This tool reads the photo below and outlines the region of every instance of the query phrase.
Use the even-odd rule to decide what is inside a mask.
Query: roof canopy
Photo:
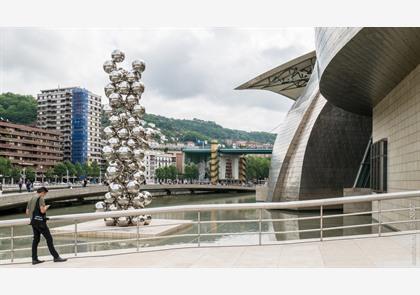
[[[315,51],[306,54],[292,60],[269,71],[260,75],[253,79],[235,88],[236,90],[249,89],[259,89],[272,91],[285,96],[291,99],[296,100],[300,95],[306,86],[312,73],[316,59]]]

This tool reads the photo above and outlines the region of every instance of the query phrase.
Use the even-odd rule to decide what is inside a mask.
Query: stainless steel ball
[[[129,133],[127,129],[126,128],[122,128],[117,131],[117,135],[119,139],[126,139],[128,137]]]
[[[143,160],[145,156],[144,150],[140,149],[134,149],[133,151],[133,155],[136,160]]]
[[[140,187],[139,183],[135,180],[133,181],[129,181],[126,187],[128,193],[133,194],[137,194],[139,191]]]
[[[139,81],[136,81],[131,84],[131,91],[136,94],[142,94],[144,92],[144,88],[145,88],[143,83]]]
[[[125,57],[125,55],[121,50],[115,49],[117,50],[112,51],[111,56],[112,60],[115,62],[119,63],[123,61],[124,61]]]
[[[149,225],[150,224],[152,220],[152,216],[150,215],[146,215],[146,219],[145,220],[144,225]]]
[[[117,226],[121,227],[125,227],[129,225],[130,221],[129,217],[124,216],[117,218]]]
[[[134,126],[138,125],[138,123],[137,119],[133,117],[129,117],[127,120],[127,125],[131,127],[136,127]]]
[[[106,85],[104,89],[104,91],[107,97],[109,97],[112,93],[116,92],[116,89],[112,83],[110,83]]]
[[[120,120],[119,116],[113,115],[109,118],[109,119],[111,126],[116,127],[118,127],[120,124]]]
[[[126,103],[130,105],[134,105],[138,103],[139,97],[139,96],[131,94],[127,96],[126,99]]]
[[[122,195],[123,188],[120,184],[116,183],[110,183],[109,187],[109,191],[112,197],[118,197]]]
[[[102,201],[98,202],[95,205],[96,210],[97,212],[101,212],[105,211],[106,206],[104,202]]]
[[[108,104],[107,104],[103,106],[103,110],[106,115],[111,115],[113,111],[113,108]]]
[[[122,96],[120,94],[113,92],[115,93],[110,94],[109,97],[109,104],[110,104],[112,108],[117,108],[121,105],[122,101]]]
[[[116,69],[116,66],[113,61],[109,60],[104,62],[103,67],[104,71],[109,74],[110,73],[115,69]]]
[[[110,73],[109,77],[110,81],[114,83],[119,83],[122,79],[122,72],[118,70],[114,70]]]
[[[129,115],[127,112],[123,112],[119,114],[119,117],[121,121],[122,122],[126,120],[130,117],[130,113]]]
[[[135,72],[133,71],[129,71],[126,76],[127,81],[131,83],[137,81],[137,76]]]
[[[119,138],[115,137],[113,137],[108,140],[108,144],[113,148],[114,148],[120,144],[120,142]]]
[[[117,198],[117,203],[121,206],[126,206],[128,205],[130,201],[129,198],[128,198],[124,196],[121,196]]]
[[[141,183],[145,180],[144,172],[142,171],[138,171],[134,173],[133,176],[134,179]]]
[[[114,152],[113,148],[110,146],[104,146],[102,150],[103,156],[106,158],[110,158]]]
[[[143,191],[143,194],[145,198],[145,204],[146,206],[150,204],[151,203],[153,198],[150,192],[146,191]]]
[[[103,131],[106,138],[108,138],[108,139],[114,136],[114,131],[111,127],[107,126],[108,127],[105,127]]]
[[[106,226],[115,226],[116,224],[116,220],[115,218],[111,218],[109,217],[104,219]]]
[[[107,204],[111,204],[115,202],[115,198],[112,196],[110,192],[107,192],[104,197],[104,202]]]
[[[133,139],[132,138],[128,139],[126,143],[128,147],[129,146],[131,148],[135,148],[137,146],[137,142]]]
[[[144,115],[145,111],[145,110],[144,106],[140,105],[141,104],[138,104],[134,105],[132,112],[138,116],[140,116],[140,117]]]
[[[108,176],[113,179],[114,179],[119,175],[121,171],[120,167],[110,166],[109,167],[108,166],[106,170],[107,176]]]
[[[146,220],[146,216],[142,215],[138,216],[138,221],[139,225],[144,225]]]
[[[124,81],[123,81],[119,83],[117,87],[118,87],[118,92],[121,94],[126,95],[128,94],[130,90],[130,86],[128,82]]]
[[[141,126],[136,126],[131,130],[131,134],[136,137],[141,137],[145,135],[144,130],[145,129]]]
[[[135,60],[132,62],[132,66],[133,70],[138,72],[141,73],[145,70],[145,62],[142,60]]]
[[[117,151],[117,154],[119,158],[124,160],[125,159],[129,159],[130,155],[131,155],[131,151],[129,147],[125,146],[121,146]]]
[[[143,208],[144,206],[144,197],[142,193],[140,191],[133,199],[132,201],[133,205],[137,208]]]

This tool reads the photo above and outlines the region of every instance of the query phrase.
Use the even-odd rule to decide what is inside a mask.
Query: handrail
[[[407,192],[402,192],[354,196],[300,201],[259,203],[225,204],[186,205],[151,208],[114,211],[88,213],[72,214],[49,217],[51,221],[74,221],[98,219],[114,217],[133,216],[137,216],[147,214],[165,213],[176,212],[190,212],[224,210],[237,210],[260,209],[293,209],[337,205],[384,200],[409,198],[416,197],[420,197],[420,191],[411,191]],[[0,227],[4,227],[29,224],[29,218],[22,218],[24,219],[6,220],[0,221]]]

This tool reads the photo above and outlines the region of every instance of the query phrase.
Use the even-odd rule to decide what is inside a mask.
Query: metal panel
[[[327,100],[337,106],[346,110],[360,114],[371,115],[374,106],[420,63],[420,28],[316,28],[316,45],[320,74],[320,91]]]

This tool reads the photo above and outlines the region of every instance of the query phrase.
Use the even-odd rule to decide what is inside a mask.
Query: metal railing
[[[78,256],[81,245],[94,245],[108,243],[133,242],[137,245],[133,251],[139,252],[143,241],[148,241],[158,239],[183,238],[192,238],[189,244],[190,246],[203,247],[203,237],[227,235],[258,235],[258,242],[254,245],[268,245],[274,243],[263,243],[262,237],[269,234],[310,233],[319,233],[318,237],[294,242],[317,241],[323,241],[329,239],[324,235],[330,231],[337,230],[354,229],[362,227],[377,227],[377,233],[364,235],[361,236],[384,236],[383,228],[404,223],[418,223],[420,219],[416,219],[415,211],[420,208],[415,206],[410,202],[410,207],[386,209],[382,209],[382,202],[387,200],[408,199],[420,197],[420,191],[389,193],[313,200],[269,203],[212,204],[200,205],[187,205],[129,210],[63,215],[50,217],[49,223],[62,222],[69,222],[75,226],[71,234],[74,238],[72,243],[57,245],[55,247],[73,247],[73,256]],[[179,233],[168,235],[141,237],[140,230],[141,225],[137,221],[135,237],[110,239],[102,241],[95,241],[79,242],[79,236],[78,225],[83,222],[93,220],[126,216],[133,217],[147,214],[182,213],[195,213],[195,220],[189,220],[189,224],[197,226],[196,231],[191,233]],[[10,236],[0,237],[0,243],[5,240],[10,240],[10,249],[0,251],[0,254],[10,253],[10,258],[5,263],[14,263],[15,255],[18,251],[29,251],[30,247],[22,248],[15,248],[16,241],[20,239],[28,239],[33,235],[15,235],[17,226],[25,226],[29,225],[29,218],[24,219],[8,220],[0,221],[0,228],[10,227]],[[202,213],[216,211],[231,211],[234,210],[255,210],[256,218],[252,219],[232,220],[202,220]],[[234,232],[203,232],[203,225],[214,223],[256,223],[258,231]],[[268,223],[295,221],[308,221],[310,220],[319,220],[319,227],[315,228],[278,231],[263,231],[263,224]],[[278,210],[299,209],[301,208],[318,210],[319,215],[313,216],[301,216],[290,218],[263,218],[263,210]],[[369,202],[377,202],[377,209],[350,213],[326,214],[326,209],[332,206]],[[326,227],[325,220],[331,218],[365,215],[372,215],[377,214],[376,220],[372,218],[371,222],[363,224],[357,224]],[[409,211],[409,219],[386,221],[382,220],[383,214],[388,213]],[[385,235],[417,233],[417,227],[414,231],[412,226],[410,231],[389,232]],[[152,223],[146,227],[163,226],[168,224],[156,224]],[[333,239],[348,239],[352,236],[340,236]],[[283,240],[274,244],[284,243]],[[205,246],[212,246],[210,243]]]

